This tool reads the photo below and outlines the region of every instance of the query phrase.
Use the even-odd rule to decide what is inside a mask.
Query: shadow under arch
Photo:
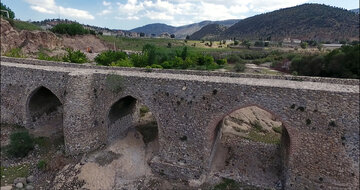
[[[211,171],[214,159],[218,151],[218,146],[220,143],[222,136],[222,130],[224,123],[224,119],[231,114],[244,109],[247,108],[255,107],[268,113],[283,125],[281,125],[282,130],[280,143],[279,147],[279,151],[277,153],[280,157],[280,165],[281,173],[278,174],[282,184],[285,184],[288,172],[289,155],[291,154],[291,150],[293,137],[291,129],[288,124],[284,121],[276,114],[272,111],[256,104],[247,104],[245,105],[241,105],[225,111],[219,116],[214,119],[210,122],[209,127],[206,132],[207,137],[208,147],[210,149],[210,153],[208,163],[208,169]],[[239,146],[236,147],[239,148]]]
[[[27,99],[26,106],[26,119],[27,123],[26,124],[29,129],[33,129],[34,134],[40,136],[51,136],[55,134],[59,134],[64,135],[62,134],[63,126],[63,104],[59,98],[50,90],[47,87],[41,86],[38,87],[30,93]]]
[[[140,131],[138,127],[142,125],[141,119],[142,115],[142,107],[146,106],[147,112],[150,112],[153,120],[150,127],[156,127],[156,138],[159,138],[161,135],[161,127],[159,126],[158,117],[155,112],[151,112],[152,109],[146,103],[136,96],[127,94],[119,98],[115,101],[111,103],[107,111],[106,119],[107,135],[107,143],[110,143],[118,138],[122,138],[126,136],[129,130],[135,129],[141,133],[144,137],[144,134]],[[146,125],[143,126],[147,127]]]

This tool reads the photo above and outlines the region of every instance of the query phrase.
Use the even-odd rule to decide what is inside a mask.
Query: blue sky
[[[258,14],[305,3],[319,3],[349,9],[359,8],[359,0],[224,0],[128,0],[35,0],[2,0],[2,3],[11,8],[15,13],[17,18],[23,20],[30,20],[34,21],[43,20],[47,18],[66,18],[71,20],[75,20],[81,23],[110,28],[115,29],[130,29],[152,23],[162,23],[177,26],[208,20],[243,19]]]

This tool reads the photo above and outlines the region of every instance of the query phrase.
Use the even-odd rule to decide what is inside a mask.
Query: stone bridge
[[[273,114],[282,122],[286,129],[282,146],[284,150],[282,174],[284,178],[285,189],[357,189],[359,184],[359,80],[354,80],[285,76],[270,76],[194,71],[186,71],[104,67],[1,57],[1,123],[21,124],[29,128],[36,128],[36,122],[44,113],[49,115],[56,108],[62,123],[67,154],[77,154],[91,151],[108,142],[109,138],[114,137],[125,131],[124,127],[129,127],[134,118],[136,102],[140,102],[148,107],[155,117],[158,125],[160,150],[150,163],[153,170],[174,178],[191,179],[198,178],[209,171],[211,164],[218,135],[216,128],[225,116],[237,109],[255,105]],[[112,125],[117,122],[117,128]]]

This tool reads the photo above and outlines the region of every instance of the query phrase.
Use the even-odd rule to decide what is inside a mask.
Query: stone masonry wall
[[[160,148],[159,155],[152,160],[151,165],[155,171],[177,178],[199,178],[201,174],[208,172],[216,125],[227,115],[235,110],[248,106],[255,105],[277,116],[286,127],[290,140],[285,189],[340,189],[353,189],[359,186],[359,87],[351,82],[336,79],[323,82],[312,82],[312,77],[302,81],[276,79],[217,76],[213,75],[189,75],[185,73],[143,72],[138,70],[96,69],[85,66],[68,67],[52,66],[29,64],[10,63],[1,61],[1,122],[26,124],[28,112],[27,101],[32,91],[41,86],[48,88],[57,96],[64,106],[64,133],[67,152],[73,154],[90,151],[105,143],[108,135],[107,126],[108,114],[105,110],[109,110],[113,103],[126,96],[132,96],[149,108],[158,122]],[[107,77],[114,76],[121,76],[119,80],[120,90],[115,93],[107,84]]]

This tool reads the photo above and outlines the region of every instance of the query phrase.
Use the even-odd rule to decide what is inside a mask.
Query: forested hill
[[[205,39],[213,39],[215,38],[227,29],[226,27],[218,24],[211,24],[204,26],[202,29],[196,32],[190,36],[190,39],[196,40]]]
[[[236,37],[238,39],[265,39],[271,37],[272,40],[281,40],[288,37],[295,38],[303,40],[307,40],[311,39],[320,41],[349,40],[359,40],[359,15],[350,11],[325,5],[315,4],[304,4],[298,6],[282,9],[276,11],[255,16],[242,20],[232,26],[220,35],[219,39],[227,39]]]
[[[168,25],[160,23],[153,23],[155,24],[150,24],[140,27],[130,30],[133,32],[141,33],[142,32],[146,34],[154,34],[159,35],[166,32],[171,34],[175,32],[176,31],[176,27],[175,27]]]

